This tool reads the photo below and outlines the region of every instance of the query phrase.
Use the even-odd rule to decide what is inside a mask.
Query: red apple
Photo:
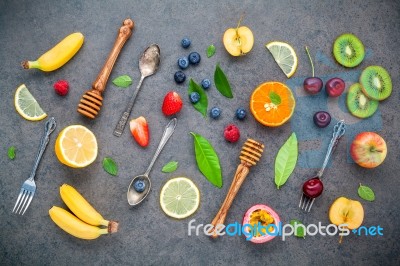
[[[367,168],[373,168],[379,166],[384,160],[387,154],[387,148],[385,140],[381,136],[376,133],[372,132],[362,132],[356,136],[352,143],[350,148],[350,152],[351,156],[356,163],[361,166]]]

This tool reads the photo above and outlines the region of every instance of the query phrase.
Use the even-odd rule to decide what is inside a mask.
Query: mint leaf
[[[132,80],[130,76],[126,75],[123,75],[116,78],[112,81],[113,83],[114,84],[119,87],[126,88],[132,84]]]
[[[273,104],[277,106],[278,105],[281,103],[281,97],[276,93],[272,91],[269,94],[270,99]]]
[[[358,195],[363,199],[371,202],[375,200],[375,195],[372,189],[367,186],[361,185],[361,182],[360,185],[358,189]]]
[[[209,58],[213,56],[214,55],[216,51],[216,47],[214,45],[210,45],[209,47],[208,45],[207,52],[207,57]]]
[[[170,173],[175,171],[178,167],[178,162],[176,161],[172,161],[170,162],[169,162],[163,166],[162,171],[162,172],[166,173]]]
[[[103,160],[103,169],[108,173],[111,175],[116,176],[118,173],[118,167],[116,163],[113,159],[109,157],[105,157]]]
[[[228,98],[233,98],[233,96],[231,88],[228,80],[225,74],[221,68],[220,67],[219,63],[218,63],[215,70],[214,75],[214,83],[218,91],[224,96]]]
[[[15,148],[16,147],[13,146],[9,147],[8,152],[8,158],[12,160],[15,158]]]
[[[189,83],[188,94],[189,96],[192,92],[196,92],[199,93],[200,97],[200,100],[196,104],[192,104],[194,108],[198,111],[203,114],[204,118],[205,117],[207,116],[208,100],[207,95],[202,87],[196,83],[193,79],[190,79]]]

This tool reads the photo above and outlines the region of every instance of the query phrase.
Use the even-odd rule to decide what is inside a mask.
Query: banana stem
[[[314,69],[314,65],[310,54],[309,50],[307,46],[305,46],[305,49],[309,58],[310,64],[311,62],[312,72],[312,77],[316,76],[315,75]]]

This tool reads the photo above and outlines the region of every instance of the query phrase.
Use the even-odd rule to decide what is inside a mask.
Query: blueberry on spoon
[[[312,70],[312,77],[309,77],[304,80],[303,86],[305,90],[306,91],[311,94],[315,94],[319,93],[322,89],[323,85],[323,83],[321,79],[317,77],[315,77],[314,66],[312,59],[307,46],[305,48],[311,64]]]

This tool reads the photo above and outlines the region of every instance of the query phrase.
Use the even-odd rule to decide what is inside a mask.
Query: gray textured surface
[[[1,139],[0,174],[0,261],[4,264],[62,265],[71,264],[89,265],[156,264],[242,264],[299,265],[343,264],[399,265],[399,162],[399,78],[400,2],[392,0],[378,1],[226,1],[176,1],[165,3],[149,1],[4,1],[0,2],[0,59],[2,66],[0,73],[0,135]],[[357,185],[361,182],[372,187],[377,195],[374,203],[363,202],[366,226],[379,225],[384,228],[384,237],[348,236],[340,246],[337,237],[309,237],[304,240],[292,237],[284,242],[279,239],[264,245],[248,244],[243,237],[224,237],[214,241],[205,236],[187,237],[187,222],[193,218],[199,223],[209,223],[217,212],[227,192],[238,162],[237,157],[243,142],[248,136],[265,142],[266,151],[259,165],[253,169],[234,202],[226,222],[241,221],[243,213],[255,203],[265,203],[276,209],[284,223],[295,217],[306,223],[330,223],[326,213],[333,200],[342,195],[357,199]],[[390,72],[394,87],[392,96],[379,106],[380,111],[368,121],[350,120],[349,132],[339,145],[331,167],[326,172],[325,191],[310,214],[302,214],[297,207],[300,185],[321,165],[333,124],[323,131],[314,127],[311,120],[312,112],[326,108],[336,115],[334,120],[345,117],[344,96],[338,100],[329,100],[322,94],[313,98],[303,96],[301,83],[311,72],[303,46],[309,45],[316,60],[316,73],[325,80],[336,75],[343,77],[348,85],[356,81],[361,70],[371,64],[383,65]],[[53,205],[64,206],[59,195],[59,186],[64,183],[73,184],[105,217],[120,220],[120,232],[92,241],[83,241],[66,234],[49,219],[48,210]],[[38,171],[38,192],[24,217],[11,214],[21,183],[29,175],[45,122],[27,122],[14,111],[13,100],[15,88],[24,82],[48,114],[56,118],[58,125]],[[295,115],[290,123],[275,129],[260,126],[250,115],[242,122],[234,120],[234,110],[241,105],[247,107],[250,94],[258,84],[268,80],[286,81],[295,93],[297,104]],[[130,17],[137,23],[133,35],[121,53],[110,79],[123,74],[133,76],[134,84],[128,89],[119,89],[109,83],[100,117],[90,122],[75,112],[79,99],[96,77],[113,43],[118,28],[125,17]],[[191,107],[186,95],[186,85],[178,86],[173,81],[177,58],[190,51],[199,51],[203,57],[199,66],[189,68],[185,73],[199,82],[204,78],[212,78],[215,65],[220,62],[232,84],[235,98],[231,100],[222,97],[213,86],[209,91],[210,106],[220,106],[223,111],[220,121],[205,119]],[[161,46],[162,64],[158,73],[144,82],[132,116],[146,115],[151,131],[151,145],[145,149],[137,147],[127,129],[121,138],[113,137],[112,132],[127,100],[132,93],[139,79],[137,60],[144,47],[154,42]],[[178,116],[178,127],[152,171],[153,189],[147,200],[138,208],[129,208],[126,199],[126,188],[131,178],[146,169],[168,120],[160,111],[163,95],[169,90],[177,90],[184,98],[184,108]],[[84,169],[72,169],[60,164],[54,155],[54,141],[61,129],[72,124],[84,124],[96,134],[99,144],[99,156],[92,165]],[[201,190],[201,207],[191,218],[179,221],[166,217],[159,206],[159,191],[168,178],[181,175],[191,177]],[[85,43],[77,55],[60,70],[50,73],[21,70],[20,62],[25,59],[35,59],[74,30],[85,34]],[[363,169],[349,162],[346,152],[353,134],[366,130],[377,130],[386,140],[389,147],[388,157],[381,167],[371,170]],[[223,171],[224,187],[220,190],[209,184],[196,168],[190,131],[194,131],[208,138],[220,155]],[[369,54],[362,64],[353,70],[347,70],[334,63],[331,53],[331,46],[335,37],[349,30],[362,38]],[[294,129],[301,141],[299,164],[289,181],[280,191],[273,184],[274,157],[280,146]],[[256,40],[253,50],[246,57],[234,58],[225,53],[221,39],[226,28],[235,26],[242,12],[246,12],[243,23],[252,29]],[[264,47],[265,42],[277,39],[291,43],[298,53],[299,66],[294,78],[287,80]],[[225,143],[222,134],[224,126],[232,122],[236,123],[242,132],[241,142],[234,144]],[[104,156],[114,157],[120,168],[117,178],[106,174],[100,165]],[[53,93],[52,84],[59,79],[69,80],[71,88],[67,97],[63,98]],[[180,161],[179,169],[174,174],[162,174],[160,170],[163,164],[171,160]],[[217,54],[208,60],[205,55],[205,48],[213,42],[217,48]],[[15,161],[8,160],[6,152],[9,145],[16,145],[17,155]],[[180,39],[185,36],[191,37],[192,45],[188,51],[180,47]]]

